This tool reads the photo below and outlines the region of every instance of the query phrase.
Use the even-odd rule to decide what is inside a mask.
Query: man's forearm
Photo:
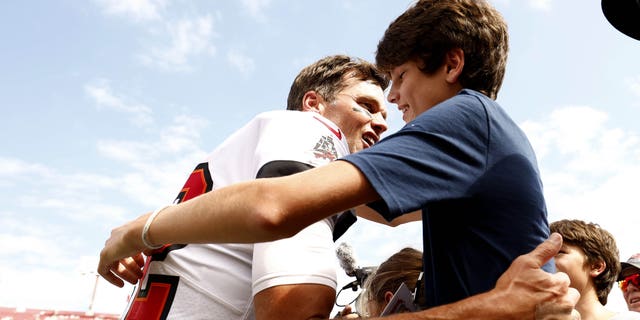
[[[504,305],[505,301],[500,298],[497,292],[489,291],[491,292],[476,295],[457,302],[424,310],[418,312],[398,314],[385,317],[384,320],[465,320],[470,319],[485,320],[508,319],[527,319],[526,315],[520,314],[515,314]],[[528,313],[533,314],[534,310]]]
[[[450,319],[476,319],[480,320],[489,319],[534,319],[538,320],[547,319],[576,319],[575,305],[580,297],[578,291],[569,287],[570,282],[568,276],[562,273],[550,274],[540,268],[558,253],[562,245],[562,239],[559,234],[555,233],[529,253],[522,255],[515,259],[510,266],[497,281],[495,288],[488,292],[476,295],[452,304],[437,307],[416,313],[396,315],[385,319],[399,320],[410,319],[435,320]]]

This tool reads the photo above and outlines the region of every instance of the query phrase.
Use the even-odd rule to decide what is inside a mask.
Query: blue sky
[[[251,0],[234,1],[106,0],[80,1],[63,0],[57,1],[0,1],[0,71],[0,133],[0,282],[0,306],[86,310],[89,305],[98,253],[112,228],[172,200],[192,167],[229,134],[259,112],[284,108],[290,82],[302,67],[327,54],[344,53],[372,60],[377,42],[390,22],[410,5],[410,0],[346,0],[308,1]],[[506,77],[498,101],[526,131],[538,155],[551,221],[570,217],[598,223],[616,236],[623,261],[640,249],[637,236],[640,222],[636,201],[640,171],[640,130],[636,124],[640,114],[640,43],[614,30],[602,15],[599,1],[569,0],[493,0],[509,24],[511,49]],[[352,244],[362,265],[376,264],[405,245],[421,248],[420,225],[412,224],[393,229],[360,222],[340,240]],[[131,286],[119,290],[99,280],[94,310],[118,313],[124,308]],[[391,132],[402,127],[401,118],[393,105],[389,105]],[[613,310],[625,308],[620,293],[614,287],[609,306]],[[341,276],[341,286],[350,280]]]

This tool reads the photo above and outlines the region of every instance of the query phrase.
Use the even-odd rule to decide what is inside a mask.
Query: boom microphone
[[[336,250],[336,255],[339,260],[339,264],[345,271],[347,275],[351,277],[355,276],[355,272],[358,267],[357,265],[355,256],[352,247],[348,244],[342,241]]]
[[[376,270],[376,267],[364,267],[360,268],[356,262],[356,259],[351,246],[343,242],[338,247],[336,250],[336,256],[338,257],[340,265],[345,271],[346,274],[351,277],[356,277],[356,279],[342,288],[342,291],[351,287],[353,291],[357,290],[358,286],[362,287],[367,277]]]

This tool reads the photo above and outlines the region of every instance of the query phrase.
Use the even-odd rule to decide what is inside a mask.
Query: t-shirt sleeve
[[[341,159],[354,164],[365,176],[382,199],[368,205],[383,215],[386,219],[391,220],[405,213],[423,209],[429,202],[465,197],[464,193],[481,173],[487,161],[488,124],[483,105],[473,97],[457,96],[434,107],[421,115],[396,133],[389,136],[370,148]]]
[[[252,291],[254,295],[263,290],[277,285],[298,284],[316,284],[325,285],[335,289],[337,285],[335,263],[335,254],[331,228],[327,220],[314,223],[291,238],[265,243],[255,243],[254,248],[252,274]]]
[[[334,124],[312,113],[298,114],[292,113],[293,118],[284,122],[279,119],[263,121],[260,129],[261,135],[257,144],[254,157],[258,163],[257,178],[278,176],[291,174],[328,163],[348,153],[348,148],[343,135]],[[335,289],[337,284],[335,266],[335,257],[333,239],[333,220],[326,219],[309,226],[290,238],[269,242],[254,244],[252,267],[252,295],[273,286],[304,283],[325,285]]]
[[[263,290],[274,286],[281,285],[307,283],[325,285],[335,289],[337,284],[334,261],[332,219],[328,218],[311,225],[301,231],[293,237],[276,241],[254,244],[252,267],[252,291],[254,295]],[[284,161],[280,160],[267,163],[260,169],[257,177],[262,178],[288,175],[312,168],[312,166],[294,161]]]

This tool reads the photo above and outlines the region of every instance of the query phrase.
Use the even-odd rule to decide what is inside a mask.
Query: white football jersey
[[[315,223],[291,238],[272,242],[253,244],[210,244],[168,245],[156,251],[146,262],[143,278],[123,315],[124,319],[254,319],[252,298],[257,292],[276,285],[303,283],[313,283],[336,287],[335,254],[332,235],[335,219],[331,218]],[[291,167],[296,171],[325,164],[347,154],[349,150],[344,134],[335,124],[316,113],[295,111],[273,111],[260,114],[239,130],[234,133],[212,152],[205,161],[195,168],[177,197],[176,202],[186,201],[204,193],[231,184],[262,177],[286,174]]]

